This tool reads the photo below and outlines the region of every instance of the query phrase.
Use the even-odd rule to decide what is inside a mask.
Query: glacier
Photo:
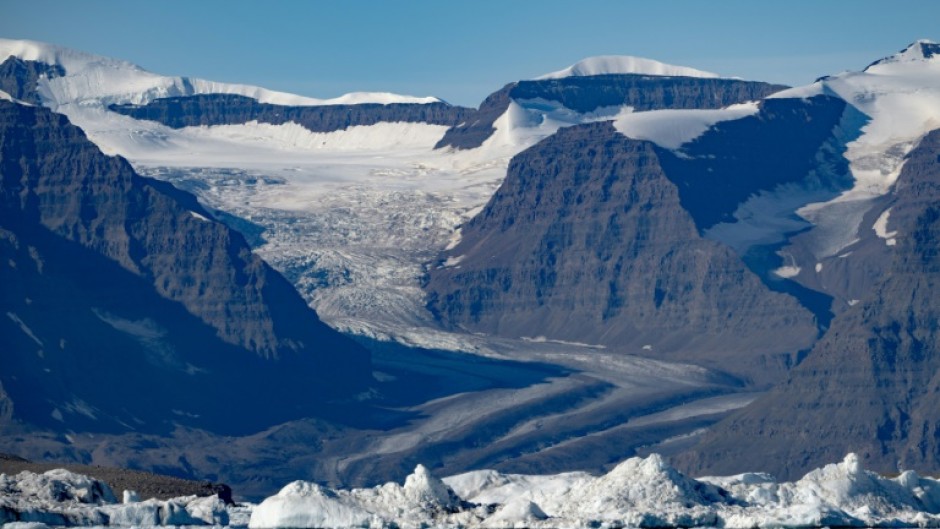
[[[62,66],[65,76],[39,79],[41,103],[67,116],[106,153],[125,156],[141,174],[167,180],[196,194],[206,206],[250,221],[263,230],[256,252],[290,278],[325,322],[340,330],[379,339],[447,349],[478,350],[480,339],[443,332],[426,309],[421,279],[440,251],[459,239],[459,226],[477,214],[501,183],[511,157],[567,125],[611,119],[622,133],[676,150],[718,123],[753,115],[757,105],[745,104],[717,110],[668,110],[636,113],[631,107],[610,107],[583,114],[543,100],[512,100],[503,115],[492,124],[497,131],[478,148],[463,150],[434,148],[447,128],[423,123],[384,123],[327,133],[312,133],[293,123],[274,125],[262,123],[172,128],[108,111],[108,104],[142,104],[161,97],[215,93],[244,95],[265,103],[288,105],[327,105],[361,103],[435,103],[440,99],[386,94],[352,94],[333,99],[319,99],[270,91],[263,88],[156,74],[130,63],[39,42],[0,39],[0,54]],[[791,234],[809,228],[791,254],[801,260],[792,268],[809,277],[816,263],[827,264],[859,240],[864,217],[880,205],[873,202],[888,193],[910,149],[927,130],[940,126],[939,56],[926,52],[934,44],[924,39],[858,72],[841,73],[770,97],[799,99],[827,93],[847,101],[867,123],[844,123],[849,133],[860,126],[859,137],[849,136],[846,155],[856,185],[835,199],[790,188],[761,192],[739,208],[734,221],[710,228],[707,235],[742,252],[754,244],[786,242]],[[716,78],[717,74],[630,56],[593,56],[539,79],[612,74],[671,75]],[[829,293],[849,300],[859,296],[855,291]]]
[[[226,505],[216,496],[140,500],[133,491],[124,491],[122,504],[105,482],[59,469],[40,474],[25,471],[13,476],[0,474],[0,520],[5,528],[32,529],[64,525],[85,526],[142,527],[175,525],[248,527],[252,529],[301,528],[415,529],[420,528],[521,528],[720,527],[724,528],[909,527],[940,527],[940,481],[907,471],[891,479],[865,470],[857,455],[849,453],[843,461],[816,469],[794,482],[778,482],[765,473],[746,473],[733,476],[689,478],[670,466],[659,454],[627,459],[602,476],[577,471],[552,475],[505,474],[492,470],[480,470],[439,479],[420,463],[402,484],[392,482],[369,488],[341,490],[306,481],[294,481],[260,503]]]
[[[111,112],[108,104],[144,104],[158,98],[212,93],[245,95],[263,103],[298,106],[373,103],[435,103],[439,99],[383,94],[352,94],[325,101],[248,86],[160,75],[130,63],[39,42],[0,39],[0,55],[63,66],[65,76],[39,79],[39,92],[43,105],[67,116],[106,154],[124,156],[143,175],[166,180],[197,195],[206,207],[251,221],[265,231],[256,252],[293,282],[323,320],[338,330],[380,339],[445,349],[476,350],[476,341],[440,331],[426,308],[421,282],[427,264],[452,240],[459,225],[473,217],[500,185],[511,157],[567,125],[610,118],[629,109],[609,108],[583,114],[543,101],[513,102],[494,125],[496,132],[480,147],[465,151],[433,148],[449,127],[424,123],[384,122],[329,132],[312,132],[292,122],[278,125],[254,122],[235,125],[191,126],[177,129]]]

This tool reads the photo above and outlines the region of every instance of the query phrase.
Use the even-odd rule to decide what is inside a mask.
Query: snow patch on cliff
[[[719,122],[739,119],[756,114],[760,110],[757,101],[729,106],[722,109],[699,110],[675,109],[658,110],[634,113],[630,112],[618,115],[614,122],[615,128],[622,134],[630,138],[651,141],[667,149],[677,149],[682,145],[695,139]]]

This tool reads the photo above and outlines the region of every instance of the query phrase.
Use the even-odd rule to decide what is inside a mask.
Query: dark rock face
[[[2,387],[0,383],[0,424],[7,422],[13,417],[13,403]]]
[[[124,159],[105,156],[68,119],[45,109],[0,101],[0,275],[2,279],[2,370],[0,382],[12,402],[15,418],[50,428],[67,427],[85,431],[123,430],[162,431],[176,422],[222,431],[256,428],[321,410],[324,399],[351,394],[367,385],[370,371],[368,353],[322,324],[287,281],[251,252],[243,237],[208,216],[192,196],[166,184],[138,176]]]
[[[678,188],[682,205],[691,215],[702,232],[719,222],[733,222],[734,211],[751,196],[763,190],[771,190],[780,185],[801,182],[821,164],[835,165],[836,181],[820,181],[815,185],[832,189],[834,193],[851,187],[852,179],[842,152],[819,152],[832,136],[842,117],[847,105],[842,99],[826,96],[818,96],[808,99],[768,99],[761,102],[759,112],[752,116],[720,123],[683,147],[680,155],[664,149],[660,155],[666,175]]]
[[[255,120],[262,123],[279,124],[294,122],[313,132],[328,132],[345,129],[351,126],[372,125],[381,122],[422,122],[437,125],[453,126],[467,119],[473,111],[467,108],[453,106],[446,103],[410,104],[406,103],[305,106],[287,106],[262,103],[246,96],[223,94],[207,94],[191,96],[157,99],[145,105],[110,105],[110,110],[138,119],[155,121],[173,128],[180,128],[189,126],[239,124]]]
[[[609,106],[632,106],[637,111],[660,109],[699,109],[720,108],[733,104],[761,99],[788,87],[780,85],[731,79],[655,76],[631,74],[611,74],[583,77],[569,77],[558,79],[521,81],[512,89],[511,96],[515,100],[542,99],[558,102],[570,109],[585,113]]]
[[[928,59],[940,54],[940,43],[931,43],[921,42],[919,44],[924,58]]]
[[[540,99],[559,103],[563,106],[581,113],[591,112],[603,107],[618,106],[633,106],[637,111],[661,109],[721,108],[732,104],[761,99],[787,87],[764,83],[725,79],[707,79],[687,77],[670,77],[627,74],[616,74],[546,80],[520,81],[509,85],[489,96],[477,111],[462,124],[452,128],[434,148],[449,147],[468,149],[479,147],[494,132],[493,123],[508,107],[512,100],[520,101]]]
[[[792,213],[806,203],[833,199],[854,183],[844,155],[845,143],[854,139],[855,129],[868,121],[841,99],[827,96],[817,96],[809,99],[767,99],[761,102],[758,114],[739,119],[721,122],[676,152],[662,149],[660,156],[666,175],[678,187],[681,205],[692,215],[699,231],[709,237],[706,231],[720,223],[736,224],[735,211],[752,197],[786,187],[789,197],[805,196],[805,202],[792,202]],[[785,264],[777,252],[789,238],[810,227],[807,222],[796,222],[791,232],[774,241],[736,248],[749,268],[771,289],[793,295],[816,316],[820,328],[825,330],[832,318],[832,297],[819,291],[779,277],[773,271]]]
[[[450,147],[458,149],[470,149],[478,147],[495,132],[494,123],[507,109],[511,101],[511,92],[517,83],[511,83],[486,98],[477,110],[471,112],[464,122],[457,124],[449,129],[441,140],[435,145],[435,149]]]
[[[909,156],[896,185],[890,227],[898,232],[894,261],[867,299],[834,318],[831,328],[802,364],[793,370],[787,382],[714,428],[692,452],[682,455],[681,465],[694,473],[731,474],[749,468],[764,468],[787,480],[797,477],[808,469],[837,460],[850,450],[859,453],[868,468],[889,473],[901,467],[930,473],[940,471],[940,424],[938,395],[940,391],[940,304],[940,139],[940,130],[930,133]]]
[[[660,152],[652,143],[628,139],[615,131],[609,122],[566,128],[517,156],[511,162],[506,180],[481,213],[462,228],[462,242],[444,256],[454,265],[433,267],[428,278],[429,308],[446,323],[456,328],[515,337],[538,337],[603,345],[627,352],[696,363],[733,373],[760,383],[772,381],[794,362],[797,352],[810,346],[817,335],[812,316],[790,296],[770,292],[727,246],[701,238],[690,214],[681,207],[679,192],[663,171]]]
[[[11,56],[0,64],[0,91],[4,91],[16,99],[34,104],[41,104],[37,89],[37,81],[42,75],[51,78],[65,75],[65,71],[60,65],[49,65],[45,63],[33,61],[25,61]]]

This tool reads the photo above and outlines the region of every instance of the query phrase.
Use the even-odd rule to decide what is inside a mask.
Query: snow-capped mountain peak
[[[43,81],[40,90],[45,105],[54,107],[71,103],[95,102],[106,104],[145,104],[157,98],[209,94],[232,94],[250,97],[262,103],[297,106],[309,106],[370,103],[386,104],[395,103],[438,103],[440,99],[433,97],[418,97],[387,93],[354,92],[329,99],[319,99],[264,89],[256,86],[216,82],[195,78],[162,76],[148,71],[133,63],[92,54],[46,43],[27,40],[0,39],[0,63],[12,56],[23,60],[61,66],[65,71],[65,76]]]
[[[880,66],[897,63],[904,63],[925,61],[938,62],[937,59],[940,55],[940,43],[926,39],[919,39],[908,46],[896,54],[890,56],[879,60],[875,62],[865,69],[866,73],[873,70]]]
[[[607,55],[586,58],[564,69],[537,77],[536,80],[557,79],[569,77],[602,75],[611,74],[635,74],[665,76],[676,76],[710,78],[721,77],[714,73],[683,66],[677,66],[639,57],[623,55]]]
[[[810,204],[798,213],[816,225],[843,226],[860,226],[870,200],[887,194],[899,175],[907,155],[928,132],[940,126],[940,44],[927,40],[918,40],[898,53],[876,61],[860,72],[845,72],[823,78],[813,84],[775,93],[772,98],[810,97],[824,94],[841,98],[860,112],[865,121],[852,132],[856,137],[846,145],[846,156],[855,185],[830,202]],[[817,258],[831,257],[855,242],[856,228],[820,240],[814,252]],[[833,215],[833,205],[842,213]],[[845,212],[849,208],[854,208],[851,214]]]
[[[76,73],[97,65],[120,70],[130,70],[145,71],[138,66],[126,61],[92,54],[52,44],[29,40],[16,40],[0,38],[0,59],[4,60],[12,56],[25,61],[33,61],[53,65],[60,65],[69,73]]]

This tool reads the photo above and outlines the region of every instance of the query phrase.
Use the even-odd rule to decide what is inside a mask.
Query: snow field
[[[665,148],[674,150],[700,136],[717,123],[724,121],[736,120],[756,114],[760,110],[756,101],[730,106],[722,109],[694,110],[671,109],[622,114],[615,119],[614,126],[621,133],[630,138],[651,141]]]
[[[536,80],[551,79],[557,79],[575,76],[592,76],[608,74],[636,74],[660,76],[677,76],[711,78],[721,77],[717,74],[683,66],[672,65],[649,59],[624,55],[610,55],[608,56],[597,56],[584,59],[564,69],[537,77]]]
[[[260,102],[283,105],[303,106],[371,103],[431,103],[441,101],[433,97],[414,97],[382,92],[378,93],[356,92],[329,99],[318,99],[269,90],[254,86],[216,82],[182,77],[167,77],[149,72],[129,62],[103,57],[45,43],[25,40],[0,39],[0,62],[11,56],[26,60],[62,65],[66,71],[66,76],[54,79],[46,79],[41,83],[40,91],[47,105],[52,106],[68,103],[92,102],[106,105],[123,103],[144,104],[157,98],[213,93],[242,95],[256,99]]]
[[[810,204],[800,209],[797,213],[820,228],[820,232],[827,234],[827,241],[819,246],[825,249],[817,253],[816,258],[832,257],[855,242],[870,200],[888,193],[901,172],[906,156],[926,133],[940,127],[940,56],[924,57],[919,44],[931,41],[917,41],[905,50],[875,63],[861,72],[847,72],[825,78],[813,84],[780,92],[770,97],[809,97],[819,94],[830,94],[842,98],[870,119],[862,126],[859,137],[848,144],[845,156],[849,161],[852,174],[856,181],[852,188],[831,201]],[[848,225],[849,229],[837,229],[832,223]],[[839,207],[858,202],[858,207]],[[827,214],[834,208],[839,214]]]

